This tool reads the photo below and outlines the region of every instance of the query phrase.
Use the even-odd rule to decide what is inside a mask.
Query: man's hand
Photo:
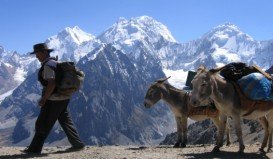
[[[38,104],[39,104],[40,107],[43,107],[45,105],[46,101],[51,95],[53,92],[55,88],[55,79],[48,79],[48,84],[45,89],[45,91],[43,95]]]
[[[40,103],[38,103],[41,108],[45,105],[46,101],[44,98],[41,98],[39,102]]]

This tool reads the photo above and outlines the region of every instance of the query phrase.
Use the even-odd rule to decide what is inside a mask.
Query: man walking
[[[33,139],[29,147],[22,151],[25,153],[31,153],[31,154],[35,153],[39,154],[41,153],[44,142],[55,123],[57,119],[58,120],[66,135],[72,147],[67,150],[70,151],[75,151],[83,149],[85,145],[80,139],[78,134],[74,126],[68,111],[67,107],[70,100],[70,96],[61,94],[57,92],[57,89],[55,80],[56,74],[55,69],[57,66],[57,59],[50,57],[50,53],[54,49],[49,49],[45,43],[40,43],[33,46],[34,50],[31,54],[35,54],[37,59],[41,62],[41,67],[38,74],[38,79],[40,83],[41,83],[43,87],[42,96],[38,103],[41,108],[40,113],[36,121],[35,130],[35,134]]]

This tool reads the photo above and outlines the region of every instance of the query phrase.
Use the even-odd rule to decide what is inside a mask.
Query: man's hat
[[[41,51],[47,51],[49,53],[55,50],[51,49],[48,49],[47,45],[44,43],[37,43],[39,44],[35,44],[33,47],[34,51],[29,54],[34,54]]]

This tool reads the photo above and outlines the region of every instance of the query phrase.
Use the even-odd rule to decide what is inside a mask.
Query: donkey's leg
[[[242,134],[241,122],[240,124],[241,120],[241,119],[239,115],[235,115],[231,117],[233,118],[231,119],[233,119],[236,132],[237,138],[238,138],[239,146],[239,151],[237,152],[242,153],[243,153],[243,152],[245,148],[243,141]]]
[[[266,115],[266,116],[268,123],[268,130],[269,134],[268,143],[268,147],[267,152],[272,152],[271,147],[272,149],[272,135],[273,131],[272,133],[273,129],[273,111],[269,111],[271,112]]]
[[[230,141],[230,134],[229,130],[230,132],[229,127],[227,122],[226,125],[226,131],[225,129],[226,135],[226,139],[227,141],[226,146],[229,146],[231,142]],[[215,117],[217,118],[211,118],[211,119],[217,128],[217,131],[219,131],[220,127],[219,129],[220,125],[220,122],[219,117]]]
[[[231,142],[230,139],[230,128],[229,121],[227,118],[226,127],[226,139],[227,141],[226,146],[230,146]]]
[[[218,135],[219,134],[220,124],[219,117],[211,117],[210,119],[212,120],[217,129],[217,133]],[[216,136],[215,140],[217,140],[217,135]]]
[[[260,119],[259,117],[259,122],[260,122],[264,130],[264,136],[262,144],[260,149],[258,149],[262,152],[264,152],[264,148],[266,147],[268,139],[269,133],[268,126],[268,122],[266,118],[267,117],[261,117]]]
[[[221,114],[219,117],[220,121],[219,119],[218,130],[216,144],[217,145],[213,148],[212,152],[218,152],[220,151],[220,147],[224,146],[223,145],[223,141],[225,130],[227,117],[225,115]]]
[[[182,141],[182,130],[181,121],[181,117],[176,116],[175,118],[177,126],[177,136],[178,134],[177,140],[173,147],[176,148],[180,147],[180,145]]]
[[[268,143],[268,147],[267,152],[272,152],[272,148],[271,150],[272,146],[272,133],[273,129],[272,124],[270,121],[268,127],[269,134]]]
[[[181,147],[186,147],[187,141],[187,117],[183,116],[182,116],[181,120],[182,134],[182,140]]]

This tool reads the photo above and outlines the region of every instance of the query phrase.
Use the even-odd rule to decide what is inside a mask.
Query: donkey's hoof
[[[214,153],[219,153],[220,152],[220,148],[217,146],[215,146],[211,152]]]
[[[239,147],[239,149],[238,153],[243,154],[244,152],[245,146],[243,145]]]
[[[179,148],[180,146],[180,142],[178,142],[174,144],[173,148]]]
[[[181,143],[181,148],[185,148],[186,146],[186,144],[185,143]]]
[[[262,153],[266,153],[264,150],[264,148],[259,148],[259,153],[264,154]]]
[[[185,148],[186,146],[186,144],[185,143],[177,142],[176,142],[173,147],[174,148]]]
[[[226,146],[230,146],[231,144],[231,142],[227,142],[226,145]]]

